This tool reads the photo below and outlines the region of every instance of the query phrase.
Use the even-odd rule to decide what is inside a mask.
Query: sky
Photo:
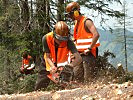
[[[81,8],[81,13],[88,17],[89,19],[90,17],[93,21],[96,27],[102,29],[100,22],[101,20],[101,16],[100,16],[96,18],[95,19],[92,15],[91,17],[92,13],[95,17],[97,14],[97,12],[92,11],[92,10],[87,8],[81,7],[80,10]],[[109,16],[104,16],[104,18],[108,19],[105,24],[104,22],[102,25],[105,29],[108,29],[108,27],[115,28],[117,20],[116,22],[116,18],[108,17]],[[123,4],[123,1],[126,1],[127,5],[127,9],[126,7],[127,11],[127,15],[131,17],[133,17],[133,0],[120,0]],[[111,5],[109,6],[115,10],[120,11],[118,10],[122,10],[122,6],[119,4],[115,2],[116,3],[114,3]],[[132,20],[132,25],[129,26],[131,27],[127,26],[126,25],[126,29],[127,29],[133,32],[133,19],[129,19],[131,20],[130,21]],[[53,1],[57,2],[57,0],[53,0]],[[127,19],[126,20],[127,23],[129,20]],[[78,0],[74,0],[72,1],[76,1]]]
[[[92,19],[96,27],[102,29],[101,25],[100,24],[101,17],[100,16],[96,18],[95,18],[90,15],[94,14],[96,17],[97,13],[98,12],[95,12],[87,8],[81,7],[81,13],[88,17]],[[108,19],[104,25],[104,23],[102,24],[104,28],[108,29],[108,26],[112,28],[114,28],[116,24],[117,20],[116,22],[116,18],[109,17],[105,15],[105,16],[103,17]],[[126,5],[127,13],[126,11],[127,16],[133,17],[133,0],[125,0],[126,2],[127,7]],[[109,6],[115,10],[120,11],[118,10],[122,10],[122,6],[121,5],[117,3],[113,3],[113,4]],[[129,28],[129,26],[126,26],[127,29],[133,32],[133,27],[131,24]],[[133,24],[132,18],[131,20],[130,18],[130,22]],[[126,22],[128,22],[129,21],[127,17]],[[122,4],[124,0],[121,0]],[[73,0],[75,1],[77,0]]]

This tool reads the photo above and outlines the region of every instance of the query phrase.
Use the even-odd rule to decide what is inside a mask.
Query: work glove
[[[84,50],[84,55],[88,55],[91,51],[91,49],[88,49]]]

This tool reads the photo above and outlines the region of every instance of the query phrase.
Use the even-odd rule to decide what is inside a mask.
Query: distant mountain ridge
[[[124,44],[120,43],[116,43],[117,36],[115,35],[118,33],[117,29],[113,30],[113,33],[109,32],[111,31],[106,30],[106,31],[99,29],[98,30],[98,31],[100,35],[100,40],[99,38],[101,45],[99,48],[99,54],[101,55],[105,52],[103,51],[107,51],[108,50],[116,55],[116,58],[112,59],[110,59],[110,63],[111,63],[115,66],[117,66],[118,63],[122,63],[122,64],[124,67],[125,69],[125,57],[124,48]],[[133,71],[133,49],[132,50],[128,49],[129,48],[130,48],[133,47],[133,45],[132,47],[133,43],[129,43],[131,44],[126,46],[129,47],[127,49],[128,63],[128,69],[129,71]],[[133,32],[126,30],[127,37],[128,36],[132,37],[130,39],[131,42],[133,42]],[[120,30],[121,30],[123,29],[118,29]]]

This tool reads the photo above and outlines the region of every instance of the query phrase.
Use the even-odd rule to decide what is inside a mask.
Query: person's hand
[[[70,58],[72,62],[73,62],[75,58],[73,54],[69,56],[71,57]]]
[[[50,73],[53,74],[57,71],[57,69],[54,65],[52,68],[51,66]]]
[[[75,58],[73,54],[69,56],[71,57],[69,58],[74,59]]]
[[[91,51],[90,49],[86,49],[85,51],[84,49],[84,55],[88,55]]]

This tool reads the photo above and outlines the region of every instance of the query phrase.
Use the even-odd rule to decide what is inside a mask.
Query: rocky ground
[[[133,83],[129,82],[126,82],[122,84],[113,84],[111,83],[107,85],[100,83],[95,84],[91,84],[88,86],[80,86],[80,88],[70,89],[63,90],[57,91],[45,92],[47,91],[37,91],[29,93],[23,94],[14,94],[10,95],[4,94],[6,95],[0,95],[0,100],[133,100]]]

